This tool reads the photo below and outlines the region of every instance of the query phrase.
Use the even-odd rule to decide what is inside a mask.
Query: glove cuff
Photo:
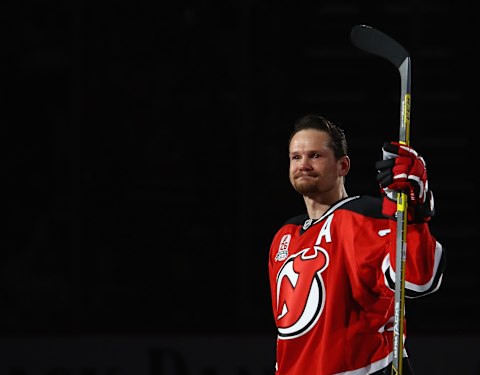
[[[433,193],[429,189],[426,194],[426,198],[424,203],[420,205],[414,205],[410,204],[408,208],[408,223],[424,223],[429,221],[433,217],[435,213]]]
[[[433,194],[429,189],[426,194],[426,199],[423,204],[419,205],[408,204],[407,215],[407,223],[410,224],[427,223],[435,214]],[[397,202],[390,199],[385,194],[383,198],[382,209],[382,214],[387,217],[391,219],[396,220]]]
[[[386,217],[391,219],[396,220],[396,218],[397,202],[392,200],[386,195],[383,196],[382,209],[382,215]]]

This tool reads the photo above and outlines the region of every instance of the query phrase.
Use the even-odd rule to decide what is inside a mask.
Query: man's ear
[[[347,156],[343,156],[339,161],[339,172],[340,176],[343,176],[347,175],[350,169],[350,158]]]

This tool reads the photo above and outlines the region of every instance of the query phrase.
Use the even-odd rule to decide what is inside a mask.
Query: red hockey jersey
[[[381,216],[381,198],[355,196],[344,199],[333,206],[319,219],[313,222],[305,215],[295,217],[282,226],[271,243],[269,262],[269,272],[273,312],[277,328],[276,375],[330,375],[334,374],[355,375],[370,374],[387,366],[392,360],[392,331],[394,296],[396,234],[396,222]],[[445,260],[443,248],[430,232],[427,224],[408,224],[405,273],[405,297],[410,298],[422,296],[437,290],[441,283]]]

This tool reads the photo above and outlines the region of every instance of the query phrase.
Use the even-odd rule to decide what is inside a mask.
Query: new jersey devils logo
[[[325,290],[323,280],[321,274],[328,266],[329,260],[328,253],[322,248],[314,245],[313,249],[308,248],[303,250],[287,259],[277,275],[277,326],[280,339],[291,339],[302,335],[309,331],[318,320],[323,310],[325,299]]]

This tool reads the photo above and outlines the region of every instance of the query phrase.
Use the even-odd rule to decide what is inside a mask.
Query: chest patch
[[[318,320],[323,310],[325,302],[325,288],[321,273],[328,267],[329,261],[329,257],[327,251],[318,245],[311,248],[307,248],[289,257],[281,268],[277,274],[277,326],[280,339],[291,339],[302,335],[309,331]]]

